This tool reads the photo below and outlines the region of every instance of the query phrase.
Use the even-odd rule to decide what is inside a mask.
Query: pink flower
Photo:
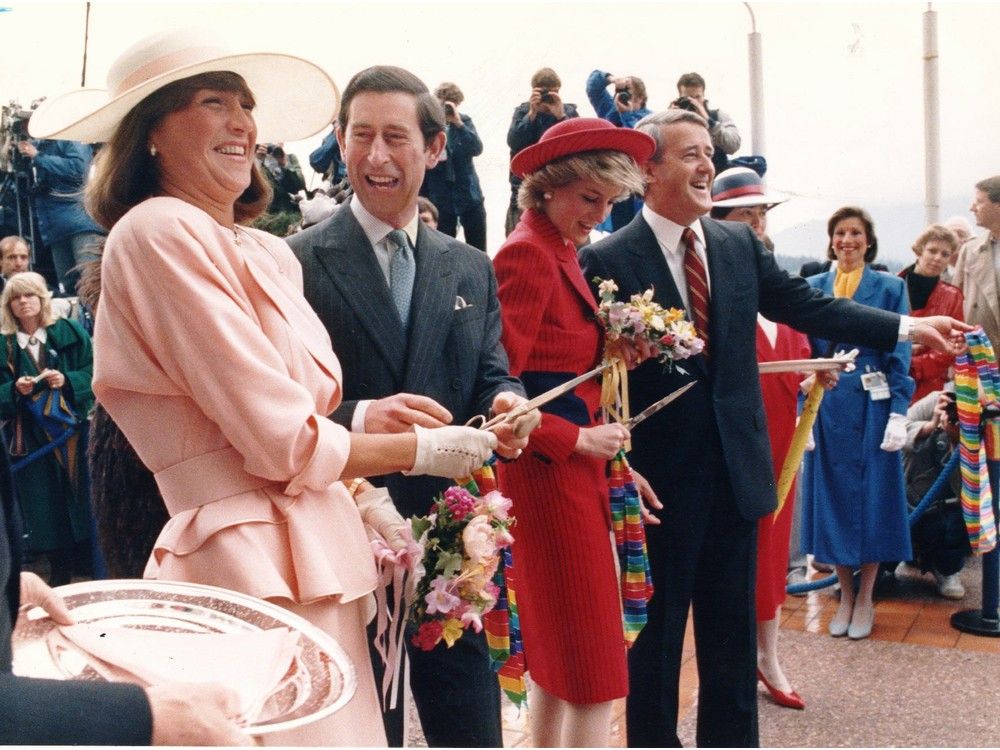
[[[443,498],[446,506],[449,510],[456,521],[460,521],[475,510],[476,500],[468,491],[461,487],[453,486],[445,490],[443,494]]]
[[[499,492],[494,490],[482,497],[479,506],[480,511],[490,514],[495,518],[502,521],[508,520],[510,510],[512,506],[512,501],[504,496]]]
[[[503,548],[508,547],[513,544],[514,538],[508,529],[502,527],[496,530],[495,535],[496,550],[498,551]]]
[[[477,634],[483,631],[483,625],[480,615],[472,609],[467,609],[461,616],[461,621],[464,628],[472,627]]]
[[[450,581],[439,574],[430,584],[431,591],[425,596],[425,601],[427,605],[427,614],[433,614],[437,613],[446,614],[451,611],[454,607],[460,603],[459,597],[451,593],[450,588]]]
[[[494,533],[488,517],[484,515],[478,515],[470,520],[462,533],[462,538],[465,554],[473,563],[484,564],[495,555],[495,544]]]

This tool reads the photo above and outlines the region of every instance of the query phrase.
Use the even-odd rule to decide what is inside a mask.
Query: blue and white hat
[[[767,191],[760,176],[752,169],[745,167],[735,167],[726,170],[717,175],[713,183],[712,190],[713,207],[728,208],[763,205],[770,208],[787,200],[787,196]]]

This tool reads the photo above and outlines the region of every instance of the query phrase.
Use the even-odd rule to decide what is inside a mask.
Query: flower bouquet
[[[653,300],[653,288],[647,289],[642,295],[634,294],[628,302],[614,300],[618,287],[614,281],[595,277],[594,282],[598,284],[599,298],[598,317],[606,329],[605,346],[605,360],[619,359],[623,361],[628,369],[632,369],[648,359],[654,359],[671,367],[676,360],[684,359],[700,353],[704,347],[704,341],[698,337],[693,323],[685,318],[684,310],[673,308],[665,309]]]
[[[514,542],[508,528],[514,523],[509,513],[512,502],[494,489],[478,497],[462,486],[452,486],[436,497],[429,515],[411,519],[413,533],[423,547],[423,565],[426,572],[417,584],[415,597],[411,606],[410,619],[418,628],[412,639],[413,644],[424,650],[431,650],[443,639],[450,648],[469,626],[479,633],[483,628],[483,616],[496,606],[501,592],[494,578],[501,564],[502,551]]]

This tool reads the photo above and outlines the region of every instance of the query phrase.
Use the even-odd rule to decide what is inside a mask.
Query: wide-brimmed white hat
[[[46,99],[33,114],[29,122],[29,133],[36,138],[71,140],[89,143],[108,141],[125,115],[150,94],[172,82],[207,72],[226,71],[238,74],[246,81],[256,100],[254,115],[258,130],[258,142],[284,142],[304,139],[327,127],[334,118],[339,104],[339,92],[332,78],[319,66],[296,56],[271,52],[235,52],[227,48],[215,31],[188,28],[163,31],[147,37],[133,45],[118,57],[109,70],[106,89],[82,88]]]

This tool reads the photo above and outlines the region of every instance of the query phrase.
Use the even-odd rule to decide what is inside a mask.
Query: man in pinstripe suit
[[[355,431],[392,432],[464,422],[474,415],[506,411],[523,401],[524,391],[518,380],[508,374],[508,360],[500,341],[499,305],[491,262],[483,253],[425,226],[417,217],[417,198],[425,170],[436,165],[445,143],[443,110],[421,81],[406,70],[379,65],[356,74],[345,90],[338,119],[337,133],[355,195],[330,218],[288,239],[303,266],[305,295],[330,333],[344,372],[344,401],[331,417]],[[411,684],[426,738],[431,746],[502,746],[497,680],[490,669],[484,636],[468,632],[452,647],[423,652],[407,643],[411,664]],[[448,484],[438,479],[396,474],[372,480],[387,487],[403,516],[427,513],[433,496]],[[402,309],[393,279],[395,254],[409,252],[413,255],[412,290]],[[498,453],[513,459],[527,442],[510,431],[498,435]],[[387,717],[387,733],[391,745],[402,744],[401,717]]]

